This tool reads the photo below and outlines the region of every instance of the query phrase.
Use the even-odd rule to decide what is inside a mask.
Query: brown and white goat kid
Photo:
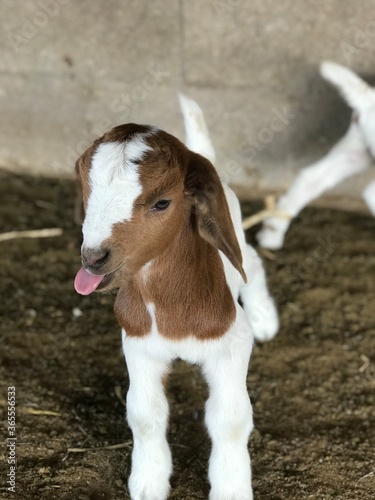
[[[206,405],[206,422],[212,443],[209,471],[211,500],[252,500],[250,456],[247,447],[248,438],[253,426],[251,406],[246,387],[247,369],[253,342],[253,329],[237,300],[240,294],[246,311],[257,309],[261,300],[267,300],[272,310],[266,333],[261,324],[256,326],[262,339],[273,336],[277,330],[277,315],[267,290],[263,268],[259,260],[254,259],[254,251],[245,243],[238,200],[230,189],[222,184],[214,167],[207,159],[191,151],[172,135],[151,126],[128,124],[116,127],[97,140],[77,161],[76,168],[82,190],[85,215],[83,226],[82,267],[75,279],[76,292],[86,295],[96,290],[118,289],[115,305],[115,314],[122,328],[123,346],[131,385],[127,395],[127,418],[133,433],[134,441],[129,487],[132,500],[164,500],[168,497],[172,460],[166,438],[168,407],[163,384],[173,362],[177,357],[200,365],[210,388],[210,395]]]

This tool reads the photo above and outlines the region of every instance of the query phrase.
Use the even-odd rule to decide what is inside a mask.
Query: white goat
[[[239,202],[231,190],[223,185],[210,161],[185,147],[178,139],[154,127],[130,124],[114,128],[96,141],[77,161],[76,168],[82,191],[85,216],[83,224],[82,267],[75,279],[76,292],[86,295],[96,290],[118,289],[115,305],[116,316],[122,328],[123,348],[129,373],[130,385],[127,397],[127,417],[134,439],[129,487],[132,500],[164,500],[168,497],[172,460],[166,437],[168,406],[163,384],[174,359],[179,358],[201,366],[210,390],[205,419],[212,442],[209,470],[210,500],[252,500],[250,456],[246,445],[253,425],[251,407],[246,386],[248,364],[253,342],[253,335],[262,340],[273,337],[278,327],[277,313],[267,290],[263,268],[257,254],[246,243],[242,228]],[[192,101],[182,98],[188,145],[213,158],[214,152],[207,133],[200,108]],[[236,302],[240,294],[245,309]],[[254,312],[264,321],[255,321]]]
[[[292,220],[305,206],[318,197],[326,190],[332,188],[345,179],[364,171],[373,163],[375,156],[375,89],[370,86],[349,69],[332,62],[324,62],[321,66],[321,75],[338,89],[349,105],[354,111],[349,129],[343,138],[319,161],[300,171],[290,189],[279,199],[276,209],[290,215],[290,219],[275,217],[266,218],[262,229],[257,235],[258,242],[263,247],[271,249],[278,249],[283,246],[284,238]],[[363,197],[371,212],[375,217],[375,180],[363,190]]]

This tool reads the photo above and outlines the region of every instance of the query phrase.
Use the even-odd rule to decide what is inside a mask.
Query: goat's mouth
[[[101,275],[90,274],[83,266],[78,272],[75,278],[74,285],[76,292],[82,295],[88,295],[97,290],[97,291],[105,289],[110,283],[114,277],[115,271],[107,274]]]

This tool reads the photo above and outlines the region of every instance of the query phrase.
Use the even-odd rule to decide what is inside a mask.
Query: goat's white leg
[[[243,332],[238,332],[238,337],[234,339],[232,347],[221,354],[210,357],[203,365],[203,370],[210,389],[210,395],[206,405],[206,423],[212,442],[212,449],[209,464],[209,477],[211,488],[209,500],[253,500],[251,481],[251,465],[247,446],[249,435],[253,427],[252,410],[246,386],[246,378],[248,365],[252,344],[251,330],[244,317]]]
[[[375,89],[373,88],[353,71],[346,67],[336,63],[328,61],[321,62],[320,71],[323,78],[324,78],[336,87],[349,105],[360,113],[375,105]]]
[[[257,237],[259,243],[263,248],[278,249],[283,246],[284,238],[292,220],[305,206],[318,197],[325,191],[335,186],[343,180],[364,170],[371,164],[371,158],[368,153],[360,130],[357,123],[353,122],[346,134],[323,159],[304,169],[300,172],[289,190],[278,200],[277,209],[290,215],[290,220],[274,217],[267,219]]]
[[[266,341],[272,339],[278,331],[279,325],[278,313],[273,300],[269,293],[267,285],[266,276],[262,261],[254,248],[247,244],[242,250],[244,269],[248,279],[247,284],[241,287],[240,292],[240,297],[247,317],[253,329],[254,337],[259,341]]]
[[[369,209],[373,216],[375,216],[375,181],[372,181],[371,183],[367,185],[365,189],[363,191],[362,196]]]
[[[133,433],[134,442],[132,456],[132,466],[129,481],[129,489],[132,500],[166,500],[169,490],[169,480],[172,470],[172,464],[171,455],[166,438],[166,433],[168,417],[168,404],[163,385],[163,378],[167,372],[169,366],[165,361],[147,354],[142,349],[142,339],[128,338],[123,333],[123,348],[129,373],[130,385],[127,397],[127,419]]]

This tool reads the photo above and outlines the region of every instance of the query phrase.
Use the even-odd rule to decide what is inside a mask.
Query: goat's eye
[[[162,199],[155,203],[151,208],[151,210],[155,210],[160,211],[165,210],[170,204],[170,200],[168,200]]]

